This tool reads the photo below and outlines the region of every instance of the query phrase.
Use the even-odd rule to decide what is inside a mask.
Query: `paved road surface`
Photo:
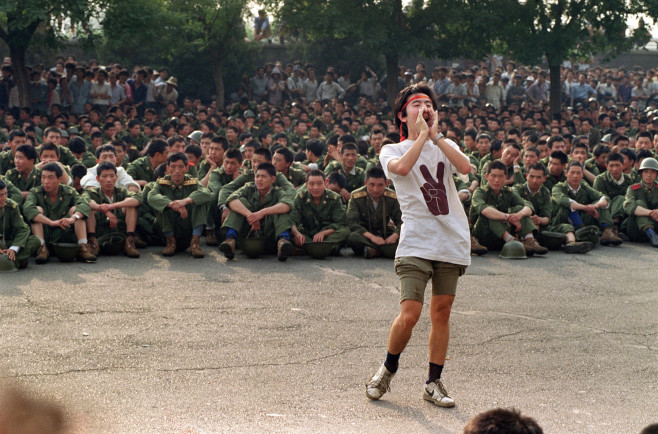
[[[451,342],[443,380],[458,404],[453,410],[440,409],[422,400],[421,388],[426,375],[429,320],[425,311],[407,350],[402,354],[400,371],[392,383],[392,391],[377,404],[364,397],[364,383],[383,360],[388,329],[398,309],[397,281],[389,259],[364,260],[350,256],[320,260],[293,258],[282,264],[274,258],[251,260],[241,255],[229,263],[214,249],[206,259],[192,260],[186,253],[166,260],[153,248],[144,251],[140,260],[117,257],[102,258],[97,264],[60,264],[56,261],[17,273],[0,275],[0,377],[62,402],[75,416],[78,425],[90,432],[283,432],[460,432],[467,420],[479,412],[498,406],[515,407],[532,416],[550,433],[635,433],[651,422],[658,422],[658,289],[658,249],[630,243],[617,248],[600,247],[585,256],[570,256],[559,252],[523,261],[502,260],[492,254],[475,259],[461,280],[453,312]]]

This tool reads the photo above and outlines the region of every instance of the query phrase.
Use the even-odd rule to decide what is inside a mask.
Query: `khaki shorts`
[[[423,303],[425,290],[428,281],[431,279],[432,283],[432,295],[455,295],[456,291],[458,278],[465,273],[466,267],[467,266],[438,261],[434,261],[415,257],[401,257],[395,259],[394,266],[395,271],[400,279],[400,301],[409,300],[415,300]]]

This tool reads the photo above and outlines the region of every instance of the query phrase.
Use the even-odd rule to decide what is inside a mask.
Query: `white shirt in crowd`
[[[403,223],[396,257],[410,256],[462,265],[471,265],[470,248],[470,235],[467,218],[454,183],[452,174],[457,171],[442,151],[428,139],[425,144],[417,162],[407,176],[399,176],[388,171],[388,163],[394,159],[401,158],[413,145],[413,140],[406,140],[401,143],[386,145],[381,149],[380,162],[388,178],[393,180],[401,210]],[[453,148],[460,149],[453,141],[446,140]]]

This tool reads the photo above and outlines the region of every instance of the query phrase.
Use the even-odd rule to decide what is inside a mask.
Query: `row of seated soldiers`
[[[652,151],[651,133],[645,132],[638,135],[635,150],[628,147],[629,139],[623,136],[615,136],[611,147],[605,144],[597,145],[591,155],[586,140],[574,140],[571,144],[559,135],[551,136],[543,143],[545,150],[538,147],[537,137],[530,133],[521,138],[521,144],[514,138],[493,142],[488,134],[479,134],[470,149],[465,150],[471,160],[473,170],[468,179],[455,179],[462,200],[465,204],[472,227],[472,252],[478,254],[499,248],[506,242],[516,238],[522,241],[529,255],[546,253],[547,249],[540,244],[543,232],[566,234],[566,243],[562,248],[567,253],[585,253],[593,247],[592,242],[576,241],[575,231],[581,227],[595,226],[601,230],[600,244],[615,246],[620,245],[624,238],[638,241],[649,240],[653,246],[658,246],[654,225],[657,220],[658,194],[655,183],[657,164]]]
[[[70,166],[61,162],[66,150],[47,140],[37,149],[28,144],[13,143],[11,167],[2,177],[0,207],[13,223],[3,226],[2,251],[21,268],[27,265],[27,257],[35,253],[39,264],[49,261],[52,245],[63,242],[79,244],[78,260],[94,263],[100,251],[98,239],[109,233],[120,232],[125,234],[124,251],[129,257],[139,257],[138,246],[164,244],[163,255],[169,256],[189,247],[192,257],[204,257],[199,241],[205,232],[207,245],[218,245],[217,236],[226,241],[220,246],[227,257],[233,257],[236,245],[250,232],[258,232],[282,261],[301,250],[306,242],[328,242],[335,246],[335,252],[347,242],[358,254],[370,257],[381,255],[378,246],[397,243],[401,224],[401,216],[395,193],[386,188],[387,181],[381,168],[373,168],[367,180],[363,170],[356,167],[357,147],[351,142],[340,148],[342,162],[319,169],[323,164],[312,157],[302,165],[308,172],[292,167],[293,157],[291,151],[283,147],[268,149],[252,145],[250,159],[244,160],[245,152],[229,147],[225,137],[214,137],[208,147],[207,157],[198,167],[189,160],[197,156],[195,150],[168,141],[157,139],[151,141],[144,156],[130,163],[126,169],[117,162],[117,149],[125,150],[121,143],[103,145],[96,149],[97,165],[88,169],[84,175],[76,174],[76,165]],[[311,144],[309,153],[323,153]],[[349,218],[344,198],[350,200]]]
[[[205,230],[207,245],[218,245],[227,258],[233,257],[242,240],[255,232],[268,241],[268,246],[282,261],[311,241],[333,243],[336,251],[347,242],[357,254],[372,257],[381,255],[381,245],[397,243],[401,222],[399,205],[378,163],[376,155],[385,141],[373,140],[374,156],[369,160],[360,155],[350,137],[342,136],[326,148],[322,142],[308,142],[305,161],[295,161],[291,151],[284,147],[261,148],[253,143],[242,151],[229,147],[225,137],[208,137],[207,156],[198,166],[190,162],[199,155],[183,143],[153,139],[144,156],[130,163],[127,170],[117,163],[117,150],[125,146],[118,142],[96,148],[97,164],[79,179],[62,160],[64,149],[47,141],[37,150],[28,145],[18,145],[13,154],[14,167],[6,172],[3,183],[11,199],[2,201],[2,209],[14,208],[13,217],[22,216],[23,226],[15,219],[14,228],[23,227],[24,247],[3,231],[2,252],[22,266],[31,252],[37,249],[37,264],[49,260],[48,245],[65,239],[79,243],[78,259],[93,263],[99,251],[98,236],[118,230],[126,234],[124,250],[129,257],[139,257],[137,247],[163,243],[166,257],[189,247],[193,257],[204,257],[199,241]],[[596,224],[603,232],[601,244],[619,245],[621,230],[634,240],[649,239],[654,246],[658,244],[654,230],[658,205],[655,181],[658,165],[652,167],[653,158],[643,158],[638,169],[639,182],[635,182],[624,172],[624,152],[605,155],[605,172],[594,177],[593,188],[587,184],[588,164],[588,149],[574,143],[569,157],[561,148],[559,137],[549,139],[552,153],[542,161],[539,150],[527,145],[524,152],[515,140],[505,140],[498,156],[488,136],[482,135],[476,139],[480,160],[475,152],[470,152],[473,165],[481,168],[466,180],[454,178],[473,226],[473,253],[482,254],[516,237],[521,239],[529,254],[547,253],[536,238],[549,229],[567,234],[564,251],[582,253],[592,248],[591,243],[575,241],[574,230],[583,225]]]

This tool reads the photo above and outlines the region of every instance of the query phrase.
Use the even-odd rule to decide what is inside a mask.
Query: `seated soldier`
[[[72,166],[78,162],[72,154],[68,148],[58,145],[60,141],[61,134],[60,130],[56,127],[50,126],[44,130],[43,137],[43,144],[52,144],[57,147],[57,155],[58,159],[56,161],[60,162],[64,166]],[[41,155],[42,151],[41,147],[37,147],[37,152]],[[43,159],[40,160],[43,162]]]
[[[494,161],[489,166],[485,175],[488,185],[476,189],[473,195],[472,206],[477,214],[477,220],[474,225],[473,234],[481,244],[491,250],[499,250],[505,243],[515,239],[513,232],[523,244],[528,256],[535,254],[545,254],[548,250],[537,242],[533,234],[536,227],[530,218],[533,210],[524,200],[509,187],[503,186],[507,177],[505,164],[499,161]]]
[[[589,156],[587,144],[581,141],[576,141],[571,149],[571,161],[576,161],[580,162],[583,167],[583,177],[589,185],[593,185],[594,180],[600,173],[600,172],[597,166],[594,162],[586,163]]]
[[[526,181],[523,178],[523,172],[520,170],[519,161],[521,154],[521,148],[516,141],[510,139],[503,141],[502,148],[501,158],[493,161],[500,161],[506,166],[506,179],[504,185],[511,187],[516,184],[522,184]],[[483,159],[483,169],[480,174],[482,181],[481,185],[483,186],[487,183],[485,174],[487,173],[487,168],[492,160],[487,160]]]
[[[604,195],[583,182],[583,169],[581,163],[573,161],[567,165],[566,180],[554,186],[552,190],[552,196],[554,203],[554,209],[552,223],[555,231],[567,234],[567,245],[576,239],[571,237],[573,231],[583,226],[594,225],[600,228],[603,232],[600,241],[602,245],[620,245],[623,241],[613,232],[613,225],[608,202]]]
[[[39,149],[39,158],[40,162],[34,166],[38,169],[42,170],[44,166],[50,163],[56,163],[62,170],[61,181],[63,185],[72,185],[72,178],[70,172],[70,168],[59,161],[60,149],[58,146],[51,143],[46,143],[37,149]]]
[[[141,255],[135,246],[135,234],[138,217],[137,207],[141,204],[139,195],[120,187],[116,187],[117,179],[117,169],[111,161],[105,161],[96,166],[97,180],[100,187],[90,188],[84,192],[84,197],[88,201],[91,211],[87,221],[88,242],[92,249],[92,253],[97,256],[101,251],[96,237],[113,232],[125,233],[124,252],[128,257],[137,258]]]
[[[6,174],[11,169],[15,167],[14,160],[18,147],[26,144],[27,139],[27,135],[24,131],[16,129],[9,132],[7,144],[9,148],[3,151],[0,147],[0,174]]]
[[[630,186],[634,184],[630,176],[623,173],[623,165],[624,157],[620,154],[612,152],[606,158],[606,163],[607,171],[597,176],[594,181],[593,188],[605,195],[610,204],[611,215],[613,222],[613,232],[618,235],[623,221],[626,217],[624,210],[624,202],[627,190]]]
[[[74,164],[70,169],[72,182],[71,186],[80,194],[84,193],[84,189],[81,184],[82,179],[87,173],[87,168],[82,164]]]
[[[96,262],[96,256],[92,254],[87,238],[86,225],[84,219],[88,217],[90,210],[88,202],[71,187],[62,184],[62,177],[64,172],[58,162],[51,162],[42,167],[42,173],[41,186],[33,188],[27,196],[22,210],[26,220],[30,224],[32,232],[40,241],[41,245],[37,253],[36,262],[42,264],[48,262],[50,253],[46,243],[68,242],[75,241],[79,244],[78,259],[84,262]]]
[[[302,162],[302,166],[306,172],[307,171],[315,169],[319,170],[323,170],[324,166],[324,160],[322,157],[324,150],[324,144],[320,140],[314,139],[307,142],[305,151],[306,159]]]
[[[22,198],[26,198],[31,189],[40,185],[41,181],[41,170],[35,167],[38,156],[36,150],[30,145],[21,145],[16,149],[14,159],[15,167],[7,171],[5,178],[21,191]],[[22,199],[19,203],[22,204]]]
[[[549,156],[547,168],[548,168],[548,175],[544,185],[551,191],[554,186],[558,183],[566,181],[566,177],[564,173],[564,169],[568,163],[568,155],[561,151],[553,151]]]
[[[341,197],[336,193],[325,188],[325,176],[323,172],[318,170],[313,170],[308,173],[306,184],[299,189],[295,198],[290,212],[291,230],[294,242],[298,246],[303,248],[306,242],[325,242],[334,244],[333,253],[338,255],[341,246],[347,239],[349,235],[349,230],[347,226],[345,210]]]
[[[333,172],[338,172],[345,176],[346,182],[345,188],[341,190],[340,194],[344,201],[348,201],[351,195],[351,192],[363,185],[365,181],[365,173],[363,169],[356,166],[358,156],[356,144],[351,143],[345,143],[341,148],[341,154],[342,162],[328,167],[325,170],[325,175],[328,176]]]
[[[259,164],[266,163],[266,162],[271,164],[272,158],[269,148],[258,148],[252,153],[250,166],[254,169],[245,169],[241,175],[229,183],[223,186],[219,194],[217,205],[223,210],[226,204],[227,199],[230,195],[249,182],[254,182],[255,178],[254,174]],[[276,173],[275,186],[282,188],[289,197],[290,204],[296,193],[294,186],[288,181],[284,175]]]
[[[139,248],[143,248],[152,245],[166,246],[165,238],[155,220],[158,213],[148,204],[148,195],[155,186],[156,182],[151,182],[142,188],[140,195],[140,200],[141,204],[139,208],[137,228],[137,233],[135,245]],[[166,163],[158,166],[155,170],[155,174],[158,179],[166,176]]]
[[[209,223],[208,221],[206,240],[209,244],[208,231],[221,225],[229,214],[230,210],[226,207],[220,215],[219,209],[216,205],[218,201],[219,193],[223,187],[231,182],[241,175],[242,155],[238,149],[234,148],[229,148],[224,155],[222,166],[215,169],[210,172],[208,187],[211,193],[211,200],[209,204]]]
[[[289,213],[294,199],[282,188],[275,185],[277,173],[273,165],[268,162],[260,162],[256,168],[255,181],[246,184],[227,198],[226,203],[231,212],[222,226],[226,231],[226,240],[220,244],[219,248],[228,260],[235,256],[236,242],[238,238],[243,239],[251,234],[258,233],[266,240],[266,248],[271,251],[276,251],[279,261],[285,261],[292,252],[293,247],[289,240],[291,226]]]
[[[117,169],[116,188],[125,188],[138,194],[140,190],[140,186],[127,172],[123,167],[117,165],[117,149],[111,144],[105,144],[96,149],[96,156],[98,164],[89,168],[86,175],[82,178],[81,183],[82,187],[86,189],[99,187],[97,169],[100,164],[104,162],[111,162]]]
[[[189,244],[191,257],[202,258],[206,255],[200,247],[200,239],[207,221],[207,208],[211,195],[209,190],[201,185],[196,178],[191,178],[187,173],[189,168],[187,156],[181,152],[167,156],[167,176],[158,179],[148,195],[148,203],[156,212],[156,223],[165,237],[166,245],[162,252],[163,256],[173,256],[178,248],[184,250]]]
[[[656,181],[658,174],[658,161],[650,157],[643,160],[639,170],[642,181],[629,187],[626,194],[624,204],[624,210],[629,216],[626,220],[623,225],[624,230],[631,240],[636,241],[642,241],[645,235],[654,247],[658,247],[658,234],[656,234],[656,222],[658,222],[658,184]]]
[[[330,190],[340,195],[341,191],[345,190],[346,182],[346,178],[341,173],[337,172],[333,172],[327,176],[326,175],[325,182],[325,187]],[[349,202],[342,197],[344,205]]]
[[[79,137],[74,137],[69,144],[69,149],[77,161],[77,162],[82,164],[88,168],[92,167],[96,165],[96,159],[95,155],[91,152],[87,150],[87,146],[83,139]]]
[[[593,167],[597,169],[599,174],[605,172],[606,168],[606,157],[611,151],[610,147],[605,144],[600,144],[595,146],[592,153],[593,157],[586,160],[585,164],[594,173]]]
[[[149,183],[157,180],[154,169],[161,164],[167,162],[167,159],[169,151],[169,145],[165,140],[159,139],[153,139],[148,144],[146,151],[146,155],[135,160],[130,164],[127,173],[129,175],[142,187]]]
[[[29,227],[25,222],[21,214],[18,204],[13,200],[8,198],[8,192],[7,185],[4,181],[0,180],[0,255],[6,255],[9,260],[14,261],[17,268],[22,269],[26,268],[28,264],[28,258],[39,250],[40,243],[37,237],[31,235]]]
[[[380,247],[387,244],[394,244],[398,242],[402,223],[400,206],[395,192],[387,188],[387,181],[383,169],[374,166],[367,172],[365,186],[353,191],[347,210],[347,223],[351,232],[349,236],[348,243],[357,256],[363,256],[368,259],[381,256]]]
[[[547,174],[546,168],[542,164],[538,162],[526,167],[526,183],[514,186],[513,189],[520,197],[528,202],[532,205],[533,213],[530,217],[534,224],[540,232],[547,229],[550,224],[550,220],[552,213],[553,205],[551,201],[551,193],[544,185]]]
[[[282,173],[296,189],[303,185],[306,181],[306,173],[302,170],[291,167],[294,161],[294,155],[288,148],[282,147],[276,147],[272,156],[272,163],[275,167],[278,173]]]
[[[226,151],[230,148],[228,141],[224,136],[215,136],[211,133],[207,133],[202,136],[202,142],[207,142],[208,150],[208,155],[199,165],[198,177],[202,184],[207,187],[209,179],[209,173],[218,168],[222,168],[223,160]]]
[[[478,173],[482,178],[486,172],[486,168],[487,164],[494,160],[498,160],[501,158],[503,150],[503,142],[500,140],[493,140],[490,145],[489,152],[481,158],[478,167]]]

